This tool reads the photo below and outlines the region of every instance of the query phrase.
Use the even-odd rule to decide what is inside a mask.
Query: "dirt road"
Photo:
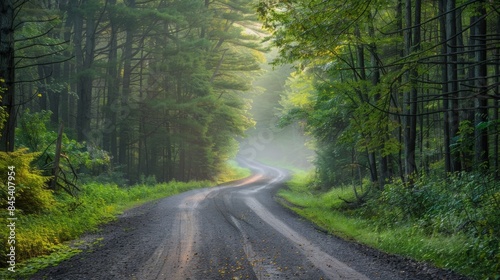
[[[245,164],[254,170],[255,174],[247,179],[223,186],[195,190],[147,204],[126,212],[116,221],[103,227],[99,234],[84,237],[103,239],[100,243],[56,267],[49,268],[39,272],[31,279],[136,279],[140,280],[159,279],[330,279],[455,279],[448,274],[423,265],[382,254],[357,244],[347,242],[317,230],[308,222],[301,219],[278,204],[273,196],[287,178],[286,171],[246,161]]]

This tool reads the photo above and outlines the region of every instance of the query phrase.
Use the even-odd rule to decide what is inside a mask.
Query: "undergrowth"
[[[410,188],[399,182],[387,185],[383,191],[371,191],[365,204],[356,208],[349,207],[346,201],[355,201],[355,196],[352,187],[346,186],[331,189],[327,192],[314,192],[311,187],[314,183],[312,175],[302,174],[295,175],[288,188],[280,191],[279,195],[293,204],[292,209],[329,231],[345,238],[356,240],[389,253],[407,256],[420,261],[430,262],[439,267],[449,269],[476,279],[500,279],[500,193],[500,187],[498,182],[491,178],[471,173],[455,174],[447,179],[438,179],[423,177],[417,180],[414,186]]]

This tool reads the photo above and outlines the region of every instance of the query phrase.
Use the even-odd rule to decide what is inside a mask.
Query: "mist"
[[[286,82],[292,70],[290,65],[278,66],[274,67],[265,62],[262,67],[264,73],[254,79],[252,90],[246,94],[248,98],[252,100],[252,107],[250,112],[256,124],[251,128],[246,131],[247,138],[240,140],[240,150],[239,154],[243,157],[279,166],[291,168],[306,169],[312,168],[312,162],[315,154],[313,150],[309,149],[305,144],[311,139],[306,136],[302,127],[299,123],[295,122],[285,127],[278,127],[280,117],[283,113],[280,103],[282,93],[286,88]],[[271,53],[266,56],[269,62],[275,54]]]

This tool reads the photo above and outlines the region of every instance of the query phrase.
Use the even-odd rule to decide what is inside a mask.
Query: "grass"
[[[438,267],[449,269],[476,279],[500,279],[499,266],[495,259],[485,262],[486,255],[484,246],[485,242],[478,242],[477,238],[461,232],[446,234],[434,231],[430,231],[413,220],[388,222],[375,215],[368,217],[359,209],[348,209],[343,200],[354,200],[354,195],[352,189],[347,187],[333,189],[324,193],[315,193],[310,190],[312,179],[310,174],[300,173],[294,175],[287,188],[277,194],[289,202],[288,207],[332,234],[362,243],[385,252],[409,257],[416,260],[432,263]],[[390,208],[383,211],[391,211]]]
[[[55,264],[76,254],[79,250],[72,249],[65,242],[75,239],[84,233],[98,230],[98,226],[114,219],[125,210],[146,202],[173,195],[193,189],[211,186],[212,182],[171,182],[173,183],[158,184],[153,186],[141,185],[128,188],[122,188],[116,185],[108,184],[104,185],[95,183],[82,186],[82,194],[78,197],[71,197],[67,195],[59,195],[56,200],[57,204],[48,212],[38,215],[19,215],[16,228],[16,277],[25,277],[42,268]],[[0,273],[0,278],[6,279],[13,274],[3,269]],[[2,244],[7,244],[6,236],[2,236]]]
[[[174,182],[152,185],[139,185],[124,188],[114,184],[89,183],[81,187],[82,191],[78,197],[74,197],[64,194],[56,195],[56,203],[50,210],[40,214],[25,215],[19,214],[16,223],[16,272],[12,273],[5,268],[0,269],[0,279],[10,279],[14,277],[26,277],[45,267],[52,266],[81,252],[68,244],[68,242],[77,238],[84,233],[97,231],[99,226],[113,220],[124,211],[147,202],[181,193],[193,189],[214,186],[215,182],[205,181],[198,181],[194,182]],[[218,183],[239,179],[248,175],[249,171],[238,167],[236,163],[232,162],[218,181]],[[5,231],[0,231],[0,244],[7,244],[7,236]],[[2,265],[6,264],[7,247],[2,252]],[[2,224],[6,224],[6,214],[2,212]]]
[[[220,173],[217,179],[217,183],[219,184],[223,183],[240,179],[242,179],[251,175],[251,173],[250,169],[241,167],[238,164],[235,160],[229,160],[223,172]]]

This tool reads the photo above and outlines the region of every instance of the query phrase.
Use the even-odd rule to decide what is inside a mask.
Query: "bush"
[[[3,210],[7,208],[7,199],[8,195],[7,191],[8,173],[7,171],[9,166],[13,166],[15,173],[12,182],[14,182],[16,187],[15,192],[15,204],[16,210],[20,210],[27,214],[34,213],[38,213],[51,208],[54,203],[52,191],[46,188],[46,184],[50,177],[42,176],[40,171],[29,165],[38,157],[39,153],[28,153],[26,149],[21,149],[11,153],[0,152],[0,206]]]
[[[15,206],[15,218],[21,218],[22,214],[29,214],[45,212],[53,208],[55,200],[51,191],[44,186],[50,178],[41,175],[40,171],[30,167],[30,163],[39,155],[36,153],[28,153],[26,149],[21,149],[11,153],[0,152],[0,215],[3,226],[8,224],[6,219],[10,215],[7,211],[8,206]],[[13,201],[9,200],[10,194],[7,186],[8,182],[13,182],[15,186],[14,200],[15,204],[11,205],[8,203]],[[3,265],[6,265],[7,246],[0,246],[0,260]],[[0,230],[0,240],[2,245],[6,245],[8,236],[7,230]],[[9,173],[10,169],[9,166],[13,167],[15,174]],[[16,224],[24,224],[20,221],[16,221]],[[31,244],[29,240],[24,244]],[[21,240],[17,239],[18,243]]]
[[[484,279],[494,279],[499,276],[495,271],[500,271],[500,222],[500,184],[495,178],[479,173],[464,173],[453,175],[446,179],[429,178],[424,176],[416,180],[415,185],[411,188],[401,182],[397,182],[386,185],[385,189],[379,193],[378,198],[368,202],[358,213],[370,219],[375,225],[395,227],[405,226],[418,228],[430,236],[446,236],[465,235],[463,262],[477,273],[492,271],[492,275],[486,275]]]
[[[64,133],[62,135],[62,147],[61,154],[63,155],[59,163],[59,168],[58,184],[71,194],[75,194],[76,184],[76,172],[83,177],[103,177],[112,172],[111,167],[111,158],[107,152],[82,142],[71,139]],[[56,141],[58,137],[58,133],[50,130],[50,117],[52,113],[49,111],[43,111],[35,113],[26,110],[22,115],[19,121],[19,126],[16,130],[17,145],[28,149],[33,152],[39,152],[39,156],[35,162],[39,169],[43,170],[47,174],[51,174],[56,152]],[[114,177],[111,179],[119,179]]]

